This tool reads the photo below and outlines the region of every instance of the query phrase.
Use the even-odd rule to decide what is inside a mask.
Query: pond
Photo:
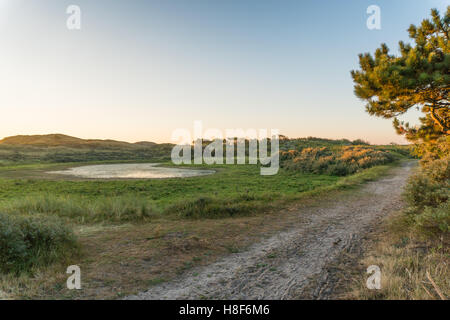
[[[80,178],[105,179],[147,179],[170,178],[181,178],[208,175],[216,172],[213,170],[197,170],[176,168],[160,167],[158,163],[139,163],[135,164],[116,164],[94,165],[83,166],[71,168],[64,170],[47,172],[51,174],[59,174],[68,175]]]

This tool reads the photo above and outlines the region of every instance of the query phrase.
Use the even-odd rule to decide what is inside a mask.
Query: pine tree
[[[424,19],[419,27],[412,25],[408,29],[410,38],[414,40],[414,46],[399,41],[400,56],[391,55],[387,46],[383,44],[378,48],[373,56],[369,53],[359,55],[360,70],[350,71],[354,82],[354,91],[356,96],[367,102],[366,109],[369,114],[386,118],[393,118],[394,127],[399,134],[405,135],[408,140],[419,142],[433,141],[442,136],[448,136],[450,132],[450,103],[448,97],[450,85],[450,53],[449,38],[450,6],[448,6],[445,16],[441,17],[437,9],[431,10],[431,19]],[[420,118],[420,126],[413,126],[398,120],[398,116],[403,114],[412,108],[418,108],[426,115]]]

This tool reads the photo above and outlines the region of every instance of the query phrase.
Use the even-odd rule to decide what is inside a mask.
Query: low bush
[[[325,147],[311,148],[305,148],[300,151],[295,150],[281,151],[280,154],[281,166],[289,170],[298,170],[306,173],[325,174],[339,176],[345,176],[373,166],[386,164],[392,162],[397,159],[393,152],[386,150],[381,150],[368,146],[358,145],[356,146],[346,146],[334,148]]]
[[[450,199],[436,207],[426,207],[421,214],[416,215],[415,220],[418,226],[423,230],[430,230],[433,234],[438,230],[443,233],[447,233],[450,232]]]
[[[8,214],[0,213],[0,273],[13,273],[18,274],[22,272],[30,272],[34,268],[44,266],[68,257],[75,253],[78,247],[76,239],[71,229],[55,218],[51,219],[48,217],[33,217],[15,216]]]
[[[221,200],[208,197],[201,197],[196,199],[183,201],[175,204],[167,208],[166,211],[169,214],[175,214],[180,217],[185,218],[217,218],[230,217],[240,215],[247,215],[257,208],[258,205],[249,200],[244,201],[236,199],[236,201],[231,200]]]
[[[420,171],[411,177],[405,191],[406,198],[410,206],[407,211],[414,219],[418,227],[429,232],[440,234],[449,232],[450,216],[450,154],[446,153],[436,153],[436,150],[449,150],[450,139],[441,139],[440,143],[434,144],[430,147],[434,156],[424,154],[421,163],[422,165]]]

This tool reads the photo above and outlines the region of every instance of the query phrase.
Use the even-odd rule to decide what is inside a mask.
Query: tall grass
[[[237,216],[247,215],[259,209],[263,209],[264,205],[260,202],[256,201],[256,198],[250,195],[226,200],[208,197],[200,197],[196,199],[180,202],[168,207],[166,211],[169,213],[173,213],[182,218],[219,218]]]
[[[106,222],[110,223],[137,222],[147,222],[163,216],[167,218],[218,218],[249,214],[264,207],[268,207],[267,200],[272,199],[274,195],[260,195],[244,194],[225,199],[214,196],[210,197],[200,196],[190,199],[179,200],[163,208],[156,208],[152,202],[144,198],[125,196],[110,198],[103,198],[91,199],[74,196],[63,196],[45,195],[31,196],[10,201],[0,207],[5,212],[12,214],[57,216],[76,223],[97,223]],[[282,199],[281,195],[278,200]]]
[[[385,223],[386,232],[377,237],[373,249],[366,253],[360,264],[366,267],[370,265],[378,265],[381,269],[381,290],[369,290],[366,286],[367,276],[364,269],[358,273],[362,276],[360,281],[352,283],[353,287],[347,298],[356,299],[380,299],[395,300],[402,299],[413,300],[450,298],[450,288],[449,247],[444,238],[426,237],[416,229],[415,222],[401,212]]]
[[[92,223],[108,221],[111,222],[136,222],[149,220],[157,214],[157,213],[149,202],[144,199],[129,196],[108,198],[86,199],[82,197],[72,196],[56,196],[49,194],[45,195],[31,196],[10,201],[3,205],[3,210],[7,212],[24,214],[28,215],[45,214],[58,216],[79,223]]]

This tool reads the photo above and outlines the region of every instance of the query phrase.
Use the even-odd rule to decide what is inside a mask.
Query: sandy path
[[[299,220],[290,230],[278,234],[253,245],[245,251],[229,255],[210,265],[194,269],[172,281],[152,287],[147,291],[126,299],[197,299],[201,298],[212,299],[294,299],[302,296],[303,291],[311,284],[312,279],[319,277],[324,267],[338,257],[341,252],[350,246],[358,245],[360,238],[376,220],[390,212],[400,208],[402,204],[401,197],[402,190],[414,164],[409,162],[393,170],[390,176],[367,184],[351,195],[326,203],[319,207],[303,208],[298,212]]]

